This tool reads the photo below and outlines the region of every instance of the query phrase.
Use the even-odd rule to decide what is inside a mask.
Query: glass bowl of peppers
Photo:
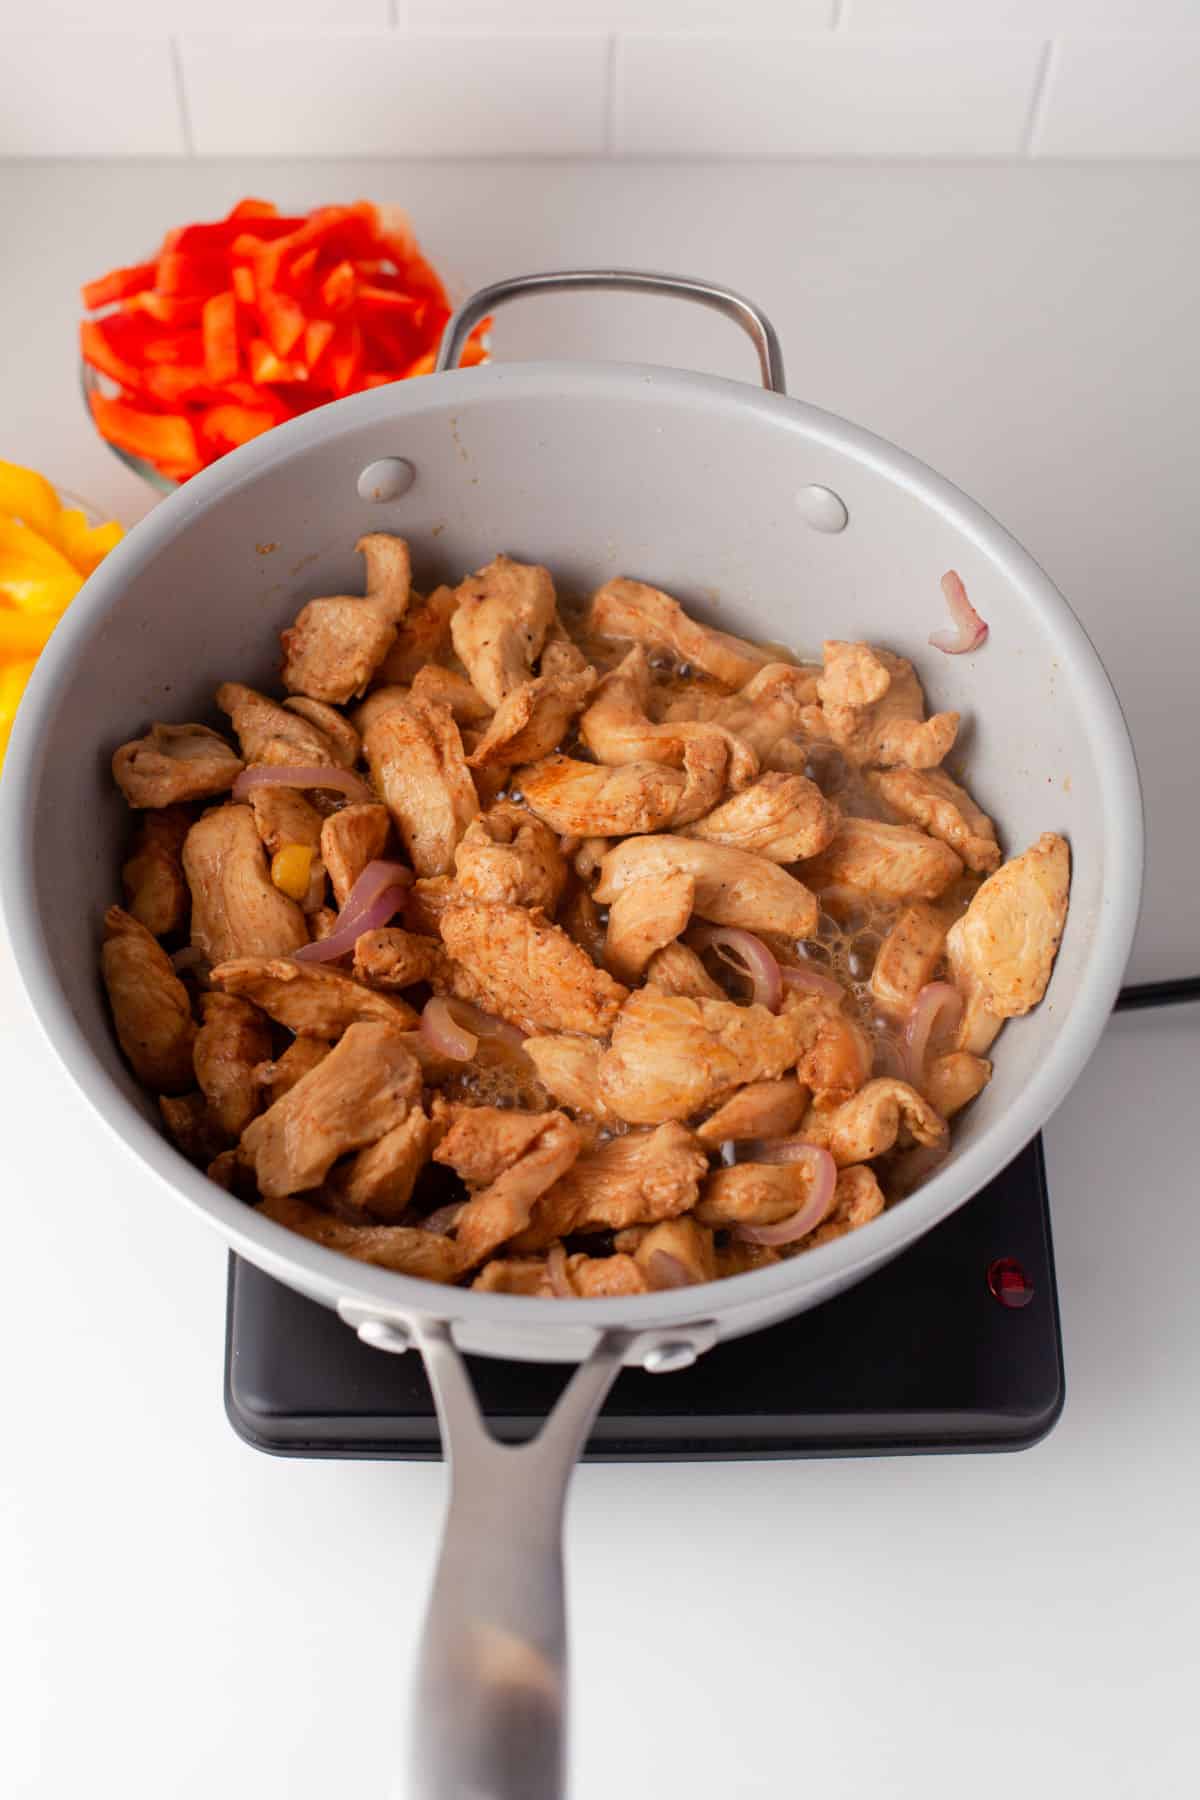
[[[84,399],[96,427],[119,458],[160,492],[170,491],[219,457],[285,420],[355,392],[431,372],[451,306],[442,280],[421,251],[405,214],[364,201],[318,208],[306,215],[283,215],[270,201],[244,198],[223,219],[189,224],[168,231],[154,257],[85,283],[80,339]],[[466,365],[486,360],[488,319],[472,332],[461,361]]]

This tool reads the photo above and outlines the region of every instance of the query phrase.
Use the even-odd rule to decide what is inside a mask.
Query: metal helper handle
[[[406,1800],[562,1800],[566,1778],[567,1654],[562,1542],[566,1488],[587,1434],[622,1363],[627,1341],[622,1333],[605,1333],[571,1378],[535,1440],[513,1448],[490,1436],[464,1363],[445,1324],[421,1321],[415,1331],[434,1394],[450,1485],[447,1520],[426,1618],[416,1684],[411,1779]]]
[[[751,301],[734,291],[702,281],[673,275],[625,270],[574,270],[531,275],[498,282],[478,291],[459,308],[447,323],[435,366],[436,373],[456,369],[469,332],[492,311],[516,298],[563,292],[599,290],[649,294],[688,300],[719,312],[736,322],[752,340],[759,358],[763,387],[782,395],[786,393],[782,350],[776,334],[767,317]]]

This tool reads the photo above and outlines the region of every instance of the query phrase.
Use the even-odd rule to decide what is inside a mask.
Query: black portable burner
[[[909,1251],[861,1284],[815,1310],[711,1350],[689,1370],[663,1376],[630,1369],[620,1375],[593,1429],[584,1459],[692,1459],[829,1456],[1028,1448],[1052,1428],[1063,1406],[1064,1376],[1042,1146],[1039,1137],[985,1190]],[[434,1459],[441,1454],[432,1398],[418,1355],[395,1356],[364,1346],[335,1314],[287,1289],[243,1260],[230,1257],[224,1397],[230,1422],[247,1443],[271,1453],[311,1457]],[[533,1436],[565,1382],[565,1369],[479,1358],[470,1363],[480,1402],[497,1437],[516,1442]]]

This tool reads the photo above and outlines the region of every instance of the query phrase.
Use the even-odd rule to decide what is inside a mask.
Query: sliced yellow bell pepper
[[[0,658],[6,662],[13,658],[23,659],[33,656],[43,648],[57,623],[57,615],[27,611],[11,607],[0,608]]]
[[[86,577],[93,572],[100,562],[124,535],[123,527],[114,520],[89,527],[85,514],[80,509],[63,509],[58,515],[53,532],[53,541],[80,574]]]
[[[58,498],[54,488],[44,477],[35,471],[0,459],[0,513],[21,519],[34,530],[52,537],[60,509]]]
[[[30,658],[0,665],[0,764],[2,764],[18,705],[34,667],[34,660]]]
[[[14,519],[0,517],[0,593],[13,604],[35,611],[61,611],[82,585],[83,577],[65,555],[38,532]]]

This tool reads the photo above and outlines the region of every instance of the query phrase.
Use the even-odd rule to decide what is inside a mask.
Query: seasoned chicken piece
[[[617,1298],[650,1291],[650,1284],[634,1259],[621,1254],[599,1257],[577,1254],[567,1258],[566,1271],[568,1280],[579,1298]]]
[[[382,794],[418,876],[430,877],[450,872],[456,846],[480,807],[465,761],[460,735],[447,708],[440,703],[409,700],[393,704],[365,725],[364,750],[378,789]]]
[[[221,735],[200,725],[171,725],[154,722],[142,738],[123,744],[112,756],[112,775],[131,809],[156,809],[218,795],[229,790],[244,765]]]
[[[810,938],[815,932],[820,908],[811,890],[767,858],[723,845],[709,844],[672,834],[631,838],[606,854],[601,865],[601,879],[592,896],[601,904],[611,904],[622,890],[635,882],[656,883],[675,870],[690,874],[695,884],[695,914],[714,923],[740,926],[753,931],[773,931],[794,939]]]
[[[868,643],[827,640],[823,646],[824,666],[816,685],[816,695],[823,706],[841,705],[856,708],[869,707],[883,698],[891,686],[892,674],[885,663]]]
[[[266,1106],[272,1105],[290,1091],[302,1077],[318,1066],[330,1052],[331,1044],[320,1039],[299,1037],[291,1043],[279,1058],[261,1062],[254,1071],[256,1081],[264,1093]]]
[[[596,965],[562,930],[521,907],[462,902],[447,907],[441,918],[441,936],[454,962],[451,978],[454,992],[518,1026],[527,1035],[556,1030],[576,1031],[600,1038],[607,1035],[627,990]]]
[[[191,894],[191,942],[213,965],[243,956],[285,956],[310,941],[302,909],[271,883],[266,859],[250,806],[229,804],[209,811],[188,831],[181,858]]]
[[[215,1121],[228,1140],[237,1140],[258,1110],[263,1091],[256,1071],[271,1054],[271,1032],[263,1014],[247,1001],[218,992],[208,992],[200,998],[202,1022],[194,1043],[195,1077]]]
[[[319,1244],[363,1262],[430,1281],[453,1282],[463,1273],[462,1259],[452,1239],[418,1228],[384,1224],[364,1225],[343,1220],[321,1210],[299,1197],[267,1197],[259,1209],[262,1215]]]
[[[734,1239],[726,1244],[718,1246],[715,1251],[717,1275],[720,1279],[756,1271],[761,1268],[778,1264],[782,1259],[778,1251],[768,1246],[746,1243]],[[805,1242],[806,1249],[812,1243],[810,1239]]]
[[[910,1011],[921,989],[931,981],[944,949],[947,926],[934,909],[926,905],[913,905],[901,912],[885,937],[877,956],[870,980],[871,995],[884,1010],[897,1015]]]
[[[305,720],[320,732],[327,741],[331,758],[340,768],[353,769],[361,753],[361,742],[359,734],[352,724],[331,705],[304,696],[291,696],[283,702],[284,709]]]
[[[436,701],[445,705],[460,728],[486,726],[492,718],[492,709],[466,677],[434,663],[427,663],[416,672],[411,683],[411,696],[417,700]]]
[[[610,909],[605,946],[604,964],[616,978],[631,986],[640,978],[652,956],[683,933],[689,921],[695,897],[695,884],[691,875],[684,870],[673,870],[653,884],[634,884],[618,893]]]
[[[712,1232],[690,1216],[661,1222],[645,1232],[634,1254],[634,1259],[652,1291],[715,1280],[716,1266]]]
[[[379,803],[365,802],[349,805],[330,815],[320,824],[319,841],[322,861],[329,873],[338,907],[343,908],[353,886],[369,863],[383,857],[390,830],[390,818],[386,807]]]
[[[223,962],[212,969],[211,982],[221,992],[247,999],[298,1036],[334,1040],[354,1022],[376,1021],[401,1031],[417,1026],[417,1013],[400,998],[368,988],[350,976],[325,965],[248,956]]]
[[[695,1205],[700,1181],[707,1169],[707,1155],[684,1125],[671,1121],[652,1131],[632,1131],[582,1153],[571,1168],[535,1206],[529,1231],[523,1232],[513,1247],[520,1253],[545,1248],[557,1239],[576,1233],[623,1229],[636,1224],[651,1224],[686,1213]]]
[[[267,786],[254,789],[248,798],[256,827],[269,857],[273,859],[282,850],[298,845],[311,851],[307,891],[300,903],[306,914],[312,914],[324,906],[326,894],[326,868],[319,854],[322,829],[322,815],[297,790],[281,786]]]
[[[947,1053],[932,1059],[926,1069],[923,1084],[927,1099],[942,1118],[948,1119],[963,1108],[981,1092],[991,1078],[992,1064],[985,1059],[961,1050]]]
[[[769,653],[752,643],[702,625],[690,618],[677,602],[661,591],[635,580],[620,577],[605,584],[593,596],[587,628],[594,636],[632,640],[669,652],[681,662],[692,665],[732,687],[740,687],[770,658]]]
[[[839,1170],[831,1211],[815,1231],[803,1240],[803,1249],[815,1248],[860,1228],[881,1214],[885,1204],[884,1196],[873,1171],[862,1164]]]
[[[472,1289],[484,1292],[531,1296],[540,1293],[546,1280],[546,1263],[543,1257],[522,1258],[514,1257],[498,1257],[489,1260],[471,1283]]]
[[[598,875],[601,861],[611,846],[609,838],[600,836],[586,836],[579,843],[573,854],[573,866],[577,875],[584,881],[589,882]],[[567,853],[566,840],[563,844],[564,853]]]
[[[683,835],[748,851],[783,865],[814,856],[827,847],[834,838],[841,817],[838,808],[823,796],[816,784],[801,775],[767,772],[750,786],[683,831]]]
[[[469,673],[472,683],[491,708],[498,708],[507,695],[528,679],[556,613],[555,591],[549,571],[538,565],[523,565],[501,554],[456,589],[458,603],[450,623],[454,649]]]
[[[605,939],[605,928],[600,922],[598,910],[589,890],[578,879],[572,879],[568,885],[566,896],[558,909],[558,922],[572,940],[598,965],[603,963]]]
[[[549,1034],[525,1038],[524,1050],[535,1065],[539,1079],[557,1101],[573,1110],[603,1121],[613,1118],[599,1088],[599,1071],[603,1048],[594,1038],[565,1034]]]
[[[284,657],[282,679],[286,689],[326,703],[343,704],[364,691],[396,640],[396,629],[407,610],[410,593],[409,549],[403,539],[377,532],[361,537],[356,546],[366,563],[365,598],[339,596],[315,599],[302,608],[291,627],[280,634]]]
[[[462,899],[461,893],[453,877],[448,875],[419,879],[404,894],[404,920],[409,930],[420,935],[439,935],[441,918],[447,908]]]
[[[945,1122],[922,1096],[907,1083],[891,1077],[881,1077],[867,1083],[849,1100],[830,1110],[814,1109],[805,1120],[801,1135],[830,1149],[838,1166],[871,1161],[893,1148],[897,1142],[913,1141],[930,1146],[942,1144],[948,1135]]]
[[[692,787],[711,787],[713,767],[721,766],[721,753],[724,749],[728,784],[736,791],[746,786],[758,773],[758,758],[745,742],[722,725],[705,721],[651,722],[647,712],[653,683],[644,647],[636,646],[599,684],[578,728],[583,742],[600,763],[615,766],[636,762],[654,762],[686,770],[686,749],[693,746]],[[696,818],[705,809],[699,805],[690,817]]]
[[[156,1092],[172,1095],[182,1094],[194,1085],[193,1048],[195,1033],[187,990],[176,974],[169,957],[146,928],[119,907],[113,906],[105,913],[101,968],[120,1046],[139,1081]]]
[[[715,1171],[707,1177],[695,1215],[698,1221],[714,1229],[736,1225],[768,1225],[790,1218],[807,1204],[814,1174],[807,1162],[783,1163],[739,1163]]]
[[[651,1124],[689,1117],[712,1107],[747,1082],[776,1078],[795,1063],[798,1045],[796,1028],[790,1015],[775,1016],[759,1005],[739,1006],[728,1001],[698,1000],[666,995],[649,986],[634,993],[621,1010],[600,1068],[601,1092],[612,1111],[631,1124]]]
[[[645,984],[667,994],[700,999],[727,1000],[727,994],[707,972],[698,954],[682,942],[675,942],[656,952],[647,965]]]
[[[241,1154],[254,1168],[260,1192],[269,1197],[289,1195],[319,1186],[338,1157],[376,1142],[395,1126],[421,1098],[421,1071],[399,1032],[388,1023],[364,1022],[351,1024],[326,1058],[245,1129],[241,1142]]]
[[[581,674],[589,667],[588,660],[569,635],[556,614],[548,629],[539,665],[539,674],[561,678],[567,678]]]
[[[722,727],[764,762],[780,744],[786,744],[802,730],[815,703],[816,673],[810,668],[775,661],[766,663],[737,694],[717,697],[694,692],[673,701],[661,716],[672,723],[698,716]],[[802,770],[805,753],[800,749],[798,766]]]
[[[577,1127],[560,1112],[516,1115],[492,1107],[451,1109],[457,1114],[450,1130],[434,1152],[434,1160],[452,1167],[470,1185],[485,1183],[471,1198],[455,1224],[456,1241],[467,1267],[478,1262],[527,1227],[534,1202],[574,1164],[583,1142]],[[470,1116],[475,1111],[486,1116],[478,1121]]]
[[[960,719],[957,712],[939,713],[926,720],[924,696],[911,662],[878,648],[872,653],[891,679],[882,697],[867,707],[829,701],[821,709],[830,737],[852,764],[872,766],[905,766],[914,769],[928,769],[940,763],[952,748]]]
[[[864,818],[845,817],[830,845],[804,868],[805,879],[816,888],[844,885],[891,900],[936,899],[962,872],[962,861],[946,844],[912,828]]]
[[[429,1159],[432,1146],[431,1124],[418,1104],[383,1137],[332,1169],[326,1183],[326,1191],[341,1215],[365,1214],[383,1222],[398,1221],[409,1205],[418,1174]]]
[[[974,988],[985,1006],[995,1017],[1008,1018],[1025,1014],[1041,1000],[1047,988],[1066,917],[1070,876],[1070,852],[1065,838],[1047,832],[1030,849],[1006,863],[980,886],[966,913],[951,927],[946,944],[955,980],[967,990]]]
[[[567,867],[554,832],[524,806],[511,802],[498,802],[471,823],[456,850],[454,864],[459,888],[464,897],[476,901],[539,908],[552,915],[566,883]]]
[[[409,611],[397,628],[395,640],[377,671],[377,678],[382,682],[404,684],[414,681],[425,666],[435,661],[449,647],[451,619],[458,606],[458,595],[455,589],[444,586],[438,588],[423,601],[412,595]]]
[[[323,730],[311,721],[244,684],[226,681],[216,690],[216,703],[230,718],[247,764],[338,766],[333,743]]]
[[[187,1159],[198,1167],[207,1169],[228,1143],[228,1136],[217,1121],[204,1095],[199,1092],[190,1092],[177,1097],[160,1094],[158,1103],[163,1122],[174,1144]]]
[[[444,955],[439,939],[413,933],[398,927],[386,927],[363,933],[356,939],[354,951],[354,974],[357,979],[385,989],[401,989],[430,979]]]
[[[843,1012],[840,1001],[812,994],[785,992],[782,1011],[790,1018],[796,1034],[798,1048],[796,1068],[800,1081],[811,1089],[818,1104],[847,1099],[867,1081],[873,1067],[874,1047],[866,1032]]]
[[[797,1129],[808,1107],[809,1091],[793,1074],[779,1079],[753,1082],[741,1088],[695,1129],[702,1144],[714,1149],[727,1142],[763,1139],[789,1135]]]
[[[977,872],[992,872],[1000,866],[1001,855],[993,822],[976,804],[966,791],[941,770],[896,769],[867,772],[867,782],[891,808],[955,850],[967,867]]]
[[[121,870],[129,913],[158,938],[180,929],[187,915],[189,897],[181,861],[182,846],[191,824],[190,814],[181,806],[144,810],[135,834],[132,854]]]
[[[617,767],[579,761],[559,754],[518,770],[514,779],[527,807],[556,832],[593,839],[603,836],[622,836],[659,831],[675,819],[688,781],[683,771],[651,762],[633,762]]]
[[[506,767],[537,760],[555,749],[596,684],[595,670],[585,669],[582,673],[565,678],[543,674],[512,689],[499,704],[488,727],[468,758],[471,768],[477,770],[495,766]]]

